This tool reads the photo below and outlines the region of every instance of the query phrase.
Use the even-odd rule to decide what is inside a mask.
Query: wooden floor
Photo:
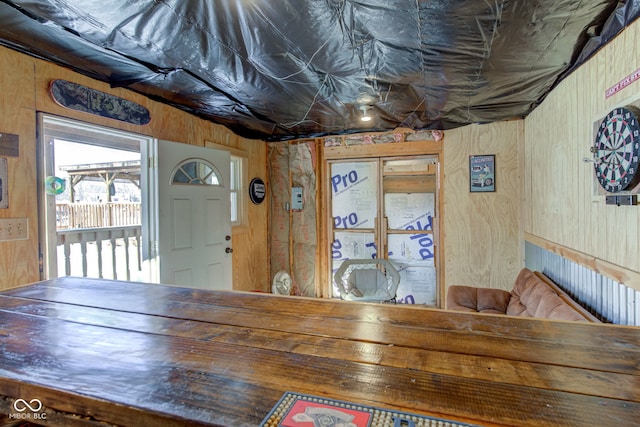
[[[239,427],[259,425],[286,390],[389,409],[490,426],[637,426],[640,419],[640,328],[455,313],[424,308],[285,297],[254,293],[217,292],[91,279],[62,278],[0,293],[0,420],[9,423],[18,420],[19,414],[45,417],[49,425],[97,425],[101,422],[129,426],[213,425]],[[37,411],[25,410],[25,403],[44,405]]]

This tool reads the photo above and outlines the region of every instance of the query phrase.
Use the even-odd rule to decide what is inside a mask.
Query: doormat
[[[470,424],[456,422],[444,419],[384,409],[363,405],[290,392],[286,392],[259,426],[262,427],[314,427],[318,426],[325,427],[478,427]]]

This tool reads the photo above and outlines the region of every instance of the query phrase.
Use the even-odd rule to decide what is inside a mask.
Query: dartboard
[[[630,108],[621,107],[613,110],[605,117],[598,130],[595,140],[594,152],[595,162],[594,166],[597,179],[604,190],[613,193],[632,189],[640,180],[640,173],[638,173],[640,149],[640,127],[637,117]]]

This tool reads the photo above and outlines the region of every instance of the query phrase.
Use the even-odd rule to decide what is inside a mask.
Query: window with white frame
[[[246,223],[246,203],[242,195],[246,186],[244,178],[245,173],[244,172],[246,160],[246,157],[231,154],[230,159],[230,194],[231,220],[232,226],[239,226]]]
[[[247,172],[248,154],[242,150],[209,141],[205,141],[205,147],[227,151],[230,155],[230,205],[231,223],[233,227],[243,226],[248,224],[248,217],[246,197],[241,197],[247,194]]]

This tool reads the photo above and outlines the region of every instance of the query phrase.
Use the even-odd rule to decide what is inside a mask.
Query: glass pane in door
[[[389,230],[433,230],[433,225],[435,193],[415,193],[387,193],[384,195],[385,207],[385,216],[387,220]]]
[[[436,247],[434,243],[434,229],[436,213],[437,160],[434,156],[403,160],[385,160],[383,167],[384,214],[386,226],[384,230],[388,258],[400,273],[401,280],[397,295],[399,302],[415,304],[438,305],[436,259]]]
[[[374,229],[377,215],[377,162],[345,162],[343,163],[332,163],[331,168],[332,208],[332,215],[335,229]]]
[[[437,305],[437,286],[434,247],[432,235],[420,234],[388,234],[388,257],[400,274],[401,279],[397,294],[398,303]]]
[[[332,235],[332,277],[345,259],[370,259],[376,257],[376,221],[378,217],[378,161],[349,161],[331,163],[331,200],[333,224]],[[334,281],[332,296],[339,297],[339,293]]]
[[[374,232],[335,232],[332,247],[332,276],[338,269],[344,260],[353,259],[371,259],[376,258],[376,246],[374,242]],[[341,296],[334,281],[333,286],[332,294],[335,298]]]

